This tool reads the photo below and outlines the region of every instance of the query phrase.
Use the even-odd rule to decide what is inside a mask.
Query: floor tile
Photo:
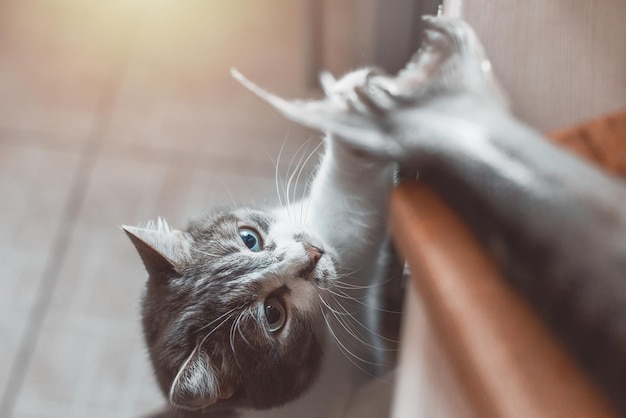
[[[116,321],[76,315],[69,318],[52,313],[47,318],[39,339],[39,346],[29,365],[26,381],[15,406],[14,417],[30,416],[79,417],[105,416],[112,417],[135,417],[154,410],[164,403],[152,382],[151,372],[145,358],[145,350],[139,337],[140,331],[137,322]]]
[[[0,358],[0,395],[5,392],[10,374],[13,370],[24,332],[29,325],[29,317],[35,307],[46,268],[54,253],[53,246],[59,225],[59,220],[66,206],[68,195],[78,162],[78,154],[45,150],[13,144],[0,143],[0,194],[3,198],[0,207],[0,261],[3,270],[0,276],[0,340],[2,340]]]
[[[0,207],[0,262],[4,268],[0,281],[0,308],[9,309],[26,316],[34,302],[38,287],[47,262],[52,255],[52,246],[59,224],[59,219],[66,208],[67,198],[78,162],[78,155],[15,145],[0,144],[0,194],[3,198]]]
[[[8,378],[12,370],[13,364],[16,360],[20,351],[20,342],[28,323],[27,318],[23,315],[17,314],[13,310],[5,308],[0,308],[0,339],[2,342],[0,345],[0,394],[7,390]]]

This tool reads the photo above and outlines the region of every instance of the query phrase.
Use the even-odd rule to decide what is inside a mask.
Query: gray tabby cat
[[[428,30],[420,51],[396,77],[372,70],[359,70],[336,82],[327,76],[322,80],[328,97],[321,101],[289,102],[267,93],[234,72],[236,78],[291,119],[334,135],[327,138],[325,154],[308,199],[298,204],[293,212],[284,207],[265,212],[242,210],[218,214],[191,225],[186,231],[175,231],[161,221],[142,228],[126,228],[150,273],[144,305],[144,329],[158,381],[172,404],[180,408],[214,411],[227,407],[270,408],[298,398],[308,390],[320,390],[331,367],[323,355],[325,335],[324,297],[340,284],[339,277],[368,285],[377,274],[377,255],[383,240],[386,199],[393,177],[395,161],[413,169],[451,203],[495,257],[510,281],[526,296],[561,340],[607,393],[621,412],[626,414],[626,238],[626,190],[623,183],[546,142],[541,135],[515,119],[506,108],[478,38],[465,22],[444,17],[427,19]],[[309,416],[329,416],[332,407]],[[341,390],[344,385],[335,383],[332,390]]]
[[[337,337],[329,326],[331,318],[336,323],[349,312],[327,302],[333,294],[353,299],[377,278],[379,251],[384,240],[387,196],[393,183],[395,164],[389,161],[366,156],[330,136],[325,139],[325,150],[307,197],[300,202],[268,210],[245,209],[217,212],[190,224],[186,230],[174,230],[163,219],[138,227],[124,227],[140,256],[149,275],[142,305],[143,329],[153,368],[160,387],[172,406],[179,411],[200,411],[209,415],[241,408],[260,409],[277,407],[301,397],[328,368],[340,370],[326,359],[338,348],[327,341]],[[329,416],[345,408],[337,403],[346,402],[354,381],[347,377],[346,382],[334,381],[343,400],[316,401],[317,416]],[[363,83],[369,70],[355,72],[336,82],[325,81],[326,92],[329,97],[340,96],[357,84]],[[368,346],[367,336],[344,324],[343,330]],[[328,392],[328,379],[323,380],[326,386],[312,389]],[[359,356],[354,366],[363,365],[367,360]]]

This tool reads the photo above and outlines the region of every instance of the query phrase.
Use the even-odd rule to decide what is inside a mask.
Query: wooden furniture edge
[[[499,275],[498,269],[456,215],[424,183],[404,182],[391,194],[390,227],[397,248],[406,259],[413,273],[413,278],[423,298],[427,313],[441,337],[452,364],[475,407],[478,416],[501,417],[558,417],[581,416],[605,417],[617,415],[611,404],[568,355],[560,344],[547,330],[540,319],[517,293]]]
[[[600,166],[608,172],[620,176],[626,176],[626,109],[625,109],[603,117],[594,119],[575,126],[552,133],[547,137],[558,145],[591,162]]]

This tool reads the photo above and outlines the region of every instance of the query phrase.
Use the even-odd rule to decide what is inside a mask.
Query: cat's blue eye
[[[262,250],[262,242],[261,238],[255,230],[248,228],[243,227],[239,229],[239,234],[242,240],[248,249],[254,252],[258,252]]]

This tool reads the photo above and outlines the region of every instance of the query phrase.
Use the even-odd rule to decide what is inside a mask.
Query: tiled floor
[[[228,72],[233,65],[264,86],[287,96],[309,96],[315,93],[304,89],[302,3],[277,0],[250,1],[110,0],[99,2],[79,0],[6,0],[0,3],[0,278],[0,418],[135,417],[158,409],[163,403],[152,380],[138,326],[138,301],[145,274],[137,256],[118,226],[163,216],[177,227],[215,205],[229,205],[233,202],[275,203],[274,162],[283,143],[287,162],[312,133],[290,124],[234,82]],[[319,139],[315,137],[307,147],[311,151]]]

